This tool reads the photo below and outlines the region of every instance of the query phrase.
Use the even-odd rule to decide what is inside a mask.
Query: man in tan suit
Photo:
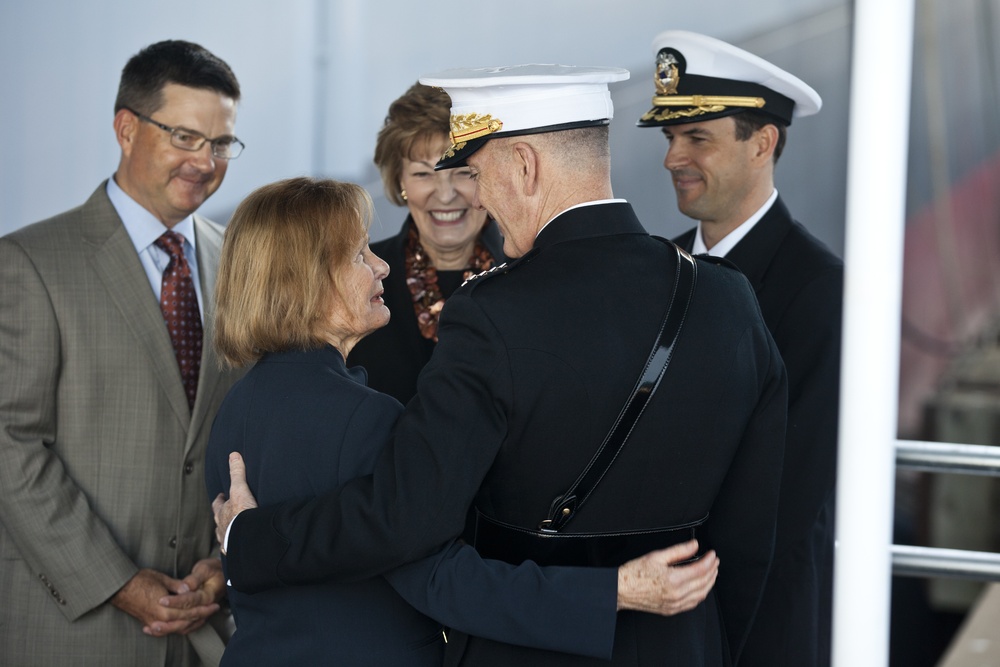
[[[82,206],[0,238],[0,600],[0,665],[192,665],[216,663],[221,653],[219,601],[225,589],[220,563],[213,553],[212,518],[205,495],[203,461],[212,418],[234,378],[220,372],[211,347],[212,293],[224,229],[194,213],[222,182],[229,162],[244,146],[233,134],[240,86],[228,65],[199,45],[172,40],[145,47],[123,69],[113,125],[122,152],[119,168]]]

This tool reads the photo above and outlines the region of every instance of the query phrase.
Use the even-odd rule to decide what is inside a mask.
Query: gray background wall
[[[655,34],[670,27],[700,31],[741,44],[791,70],[813,85],[826,100],[821,115],[796,122],[778,172],[778,188],[802,220],[840,253],[843,235],[849,28],[849,3],[838,0],[725,0],[700,4],[646,0],[509,0],[504,3],[287,0],[179,0],[172,2],[0,0],[0,235],[79,204],[116,168],[119,152],[112,133],[112,106],[122,65],[142,46],[162,39],[181,38],[199,42],[229,62],[245,90],[236,130],[248,147],[202,212],[224,222],[240,199],[256,186],[296,174],[324,175],[363,183],[375,197],[379,218],[371,233],[376,239],[396,231],[403,212],[385,203],[371,159],[374,139],[389,103],[422,74],[444,68],[538,62],[620,66],[632,71],[631,81],[613,86],[616,111],[612,132],[616,195],[629,198],[652,233],[674,235],[690,225],[676,210],[673,192],[661,166],[666,144],[657,131],[634,128],[634,120],[649,107],[652,39]]]

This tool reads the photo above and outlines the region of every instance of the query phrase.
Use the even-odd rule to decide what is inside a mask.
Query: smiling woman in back
[[[367,368],[370,385],[406,403],[415,394],[417,376],[430,357],[437,340],[438,317],[446,299],[469,277],[503,262],[502,238],[495,223],[488,219],[485,211],[474,206],[476,186],[467,167],[435,171],[434,166],[450,145],[450,96],[439,88],[415,84],[391,104],[377,139],[374,160],[380,171],[387,200],[399,206],[407,206],[408,215],[398,234],[372,245],[373,251],[387,261],[392,271],[386,283],[386,302],[393,314],[391,323],[360,343],[349,363]]]

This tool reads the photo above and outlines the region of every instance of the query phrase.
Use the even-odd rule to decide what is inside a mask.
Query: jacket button
[[[64,606],[66,605],[66,601],[54,586],[43,573],[38,573],[38,577],[46,586],[53,598],[57,600],[60,605]]]
[[[194,470],[194,464],[190,461],[185,464],[184,469],[185,474],[191,475]]]
[[[169,540],[168,544],[170,548],[176,548],[177,542],[177,540],[176,535]]]

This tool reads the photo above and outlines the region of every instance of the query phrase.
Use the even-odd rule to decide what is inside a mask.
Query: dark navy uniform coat
[[[830,630],[832,619],[833,519],[837,440],[843,263],[800,224],[794,221],[780,197],[748,234],[725,256],[751,280],[766,323],[774,338],[787,369],[789,402],[786,447],[774,567],[742,663],[753,667],[808,667],[830,665]],[[695,229],[675,240],[689,251],[694,243]]]
[[[540,232],[532,250],[523,257],[455,292],[443,309],[438,346],[398,424],[395,437],[376,464],[374,474],[310,502],[294,502],[243,512],[232,525],[227,571],[237,589],[256,592],[279,584],[365,577],[427,554],[462,531],[472,503],[500,520],[532,528],[544,517],[553,497],[569,486],[592,456],[633,387],[658,332],[675,280],[677,257],[674,247],[647,235],[628,203],[613,202],[570,209]],[[772,555],[784,441],[786,386],[784,368],[746,277],[732,268],[700,261],[696,292],[668,372],[619,459],[567,530],[579,531],[652,528],[686,523],[710,515],[700,539],[718,551],[722,565],[715,589],[698,609],[672,617],[619,613],[611,665],[728,665],[742,648],[760,598]],[[482,638],[455,636],[448,659],[471,665],[587,665],[587,659],[516,647]],[[566,631],[582,642],[587,629],[570,625]]]

